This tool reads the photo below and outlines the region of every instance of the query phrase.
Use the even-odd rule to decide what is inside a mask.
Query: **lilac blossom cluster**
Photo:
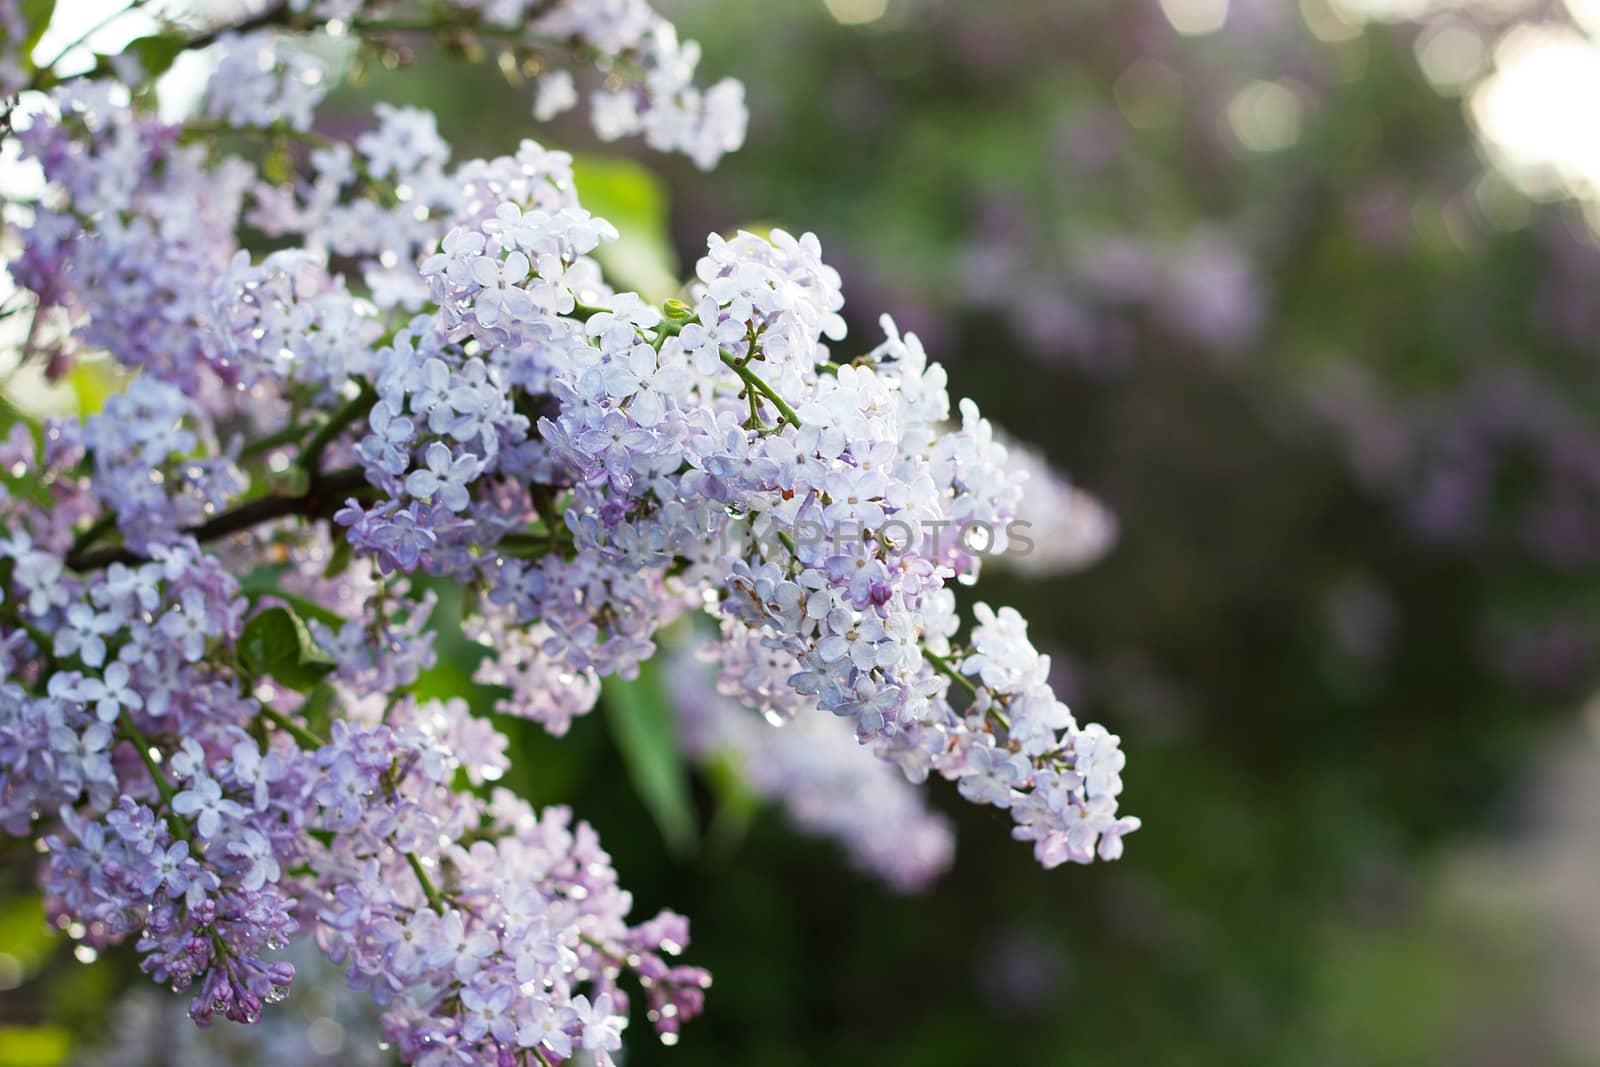
[[[182,1004],[154,989],[137,988],[121,996],[108,1012],[105,1029],[92,1052],[72,1057],[74,1067],[261,1067],[291,1063],[305,1067],[388,1067],[394,1056],[382,1046],[377,1007],[365,993],[346,989],[342,972],[308,942],[296,942],[286,955],[296,970],[293,999],[251,1028],[213,1027],[202,1029],[186,1024]]]
[[[1028,228],[1028,214],[1000,198],[981,210],[972,243],[956,261],[956,282],[974,305],[999,313],[1036,356],[1062,359],[1088,374],[1105,375],[1124,371],[1133,358],[1139,321],[1147,319],[1199,349],[1225,356],[1249,349],[1263,333],[1270,294],[1252,250],[1220,225],[1206,223],[1178,241],[1136,233],[1107,237],[1075,232],[1070,242],[1072,254],[1066,255]]]
[[[419,701],[412,688],[435,660],[430,576],[465,589],[465,632],[488,647],[478,679],[501,688],[500,708],[559,732],[594,706],[602,677],[634,678],[664,623],[696,610],[715,619],[719,690],[775,720],[830,733],[819,764],[755,782],[775,793],[837,764],[851,734],[887,766],[849,771],[868,806],[850,817],[788,797],[802,819],[847,836],[860,860],[908,887],[945,863],[949,836],[889,771],[954,778],[968,799],[1007,810],[1043,865],[1115,858],[1138,820],[1117,813],[1122,758],[1115,735],[1072,718],[1016,613],[982,606],[964,639],[954,595],[1012,535],[1032,459],[1017,461],[972,404],[950,402],[943,370],[887,318],[881,345],[846,359],[839,278],[810,234],[714,236],[681,298],[660,307],[610,287],[592,253],[618,231],[580,206],[568,156],[525,140],[514,155],[455,164],[427,112],[378,106],[375,130],[345,143],[313,130],[326,73],[269,30],[274,8],[247,33],[204,34],[193,43],[222,53],[195,119],[157,118],[148,79],[75,78],[25,102],[16,135],[44,193],[6,211],[20,248],[5,266],[60,330],[29,339],[56,368],[101,352],[138,374],[96,414],[17,428],[0,448],[0,470],[26,480],[0,507],[0,828],[38,841],[50,919],[90,949],[130,943],[153,980],[187,994],[193,1019],[256,1022],[294,980],[285,945],[307,937],[382,1007],[382,1033],[412,1064],[614,1062],[635,988],[663,1041],[701,1010],[708,974],[671,961],[687,943],[687,921],[670,911],[629,926],[630,900],[592,830],[561,807],[539,812],[494,783],[508,770],[506,737],[460,702]],[[523,22],[645,75],[648,94],[604,105],[663,148],[709,143],[648,103],[683,90],[692,58],[643,4],[612,1],[450,8],[502,28]],[[394,33],[366,4],[333,1],[285,10],[285,28]],[[294,140],[307,149],[284,176],[225,150],[225,143]],[[951,525],[989,530],[989,545],[924,535]],[[847,542],[791,538],[800,525],[857,531]],[[752,532],[733,552],[720,535],[730,521]]]
[[[701,50],[696,42],[680,40],[674,26],[643,0],[450,0],[445,4],[422,5],[398,0],[294,0],[275,9],[286,27],[321,27],[383,39],[416,33],[419,21],[433,32],[499,49],[518,66],[533,71],[533,116],[547,122],[581,102],[580,82],[589,79],[569,57],[583,57],[597,84],[589,93],[591,123],[598,136],[607,141],[640,135],[653,150],[685,154],[705,170],[744,141],[747,119],[742,83],[728,78],[703,89],[694,83]],[[268,125],[281,120],[301,130],[310,125],[310,108],[326,86],[325,73],[310,56],[283,47],[266,35],[254,35],[250,47],[226,49],[223,62],[230,75],[223,98],[212,98],[211,111],[241,125]],[[261,22],[254,5],[243,6],[241,25]]]
[[[1026,491],[1018,503],[1018,523],[1033,534],[1027,552],[1012,552],[1003,562],[1027,574],[1049,575],[1079,570],[1096,563],[1115,547],[1119,530],[1116,515],[1097,498],[1060,475],[1044,455],[1022,442],[1005,440],[1010,464],[1025,477]]]
[[[454,789],[458,776],[475,788],[503,775],[505,739],[460,702],[421,704],[402,696],[366,711],[353,699],[325,741],[271,705],[293,707],[291,695],[250,668],[252,603],[218,559],[193,545],[161,550],[137,567],[118,563],[80,577],[62,571],[60,557],[19,531],[2,544],[9,615],[0,663],[0,822],[10,834],[40,833],[44,854],[41,877],[51,919],[92,949],[130,940],[154,980],[190,994],[189,1014],[202,1024],[217,1014],[247,1024],[288,993],[294,967],[271,957],[304,931],[384,1006],[383,1031],[411,1063],[490,1062],[523,1051],[565,1059],[581,1047],[605,1063],[628,1019],[619,977],[632,972],[663,1035],[699,1011],[707,976],[666,959],[688,940],[685,920],[667,912],[636,928],[624,921],[631,904],[591,829],[557,807],[538,813],[510,793]],[[46,460],[46,470],[64,473],[75,460],[70,452]]]
[[[797,828],[837,840],[857,868],[876,877],[898,892],[912,893],[925,888],[948,868],[954,855],[954,833],[949,821],[929,808],[922,793],[893,768],[858,745],[842,722],[817,715],[798,715],[780,727],[716,691],[714,678],[693,656],[678,653],[669,661],[670,683],[680,742],[692,759],[703,765],[728,760],[756,796],[780,804]]]

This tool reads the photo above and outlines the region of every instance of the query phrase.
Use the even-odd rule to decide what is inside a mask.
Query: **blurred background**
[[[965,804],[942,782],[928,792],[958,830],[954,867],[918,894],[896,894],[759,801],[725,762],[692,769],[672,756],[670,713],[644,741],[613,709],[667,700],[663,681],[619,692],[558,743],[515,721],[516,787],[593,820],[642,911],[669,905],[693,918],[692,958],[716,975],[706,1014],[670,1049],[633,1027],[628,1064],[1179,1065],[1600,1064],[1600,703],[1593,702],[1600,634],[1600,42],[1600,3],[1553,0],[660,0],[659,6],[705,48],[704,71],[745,81],[753,113],[749,143],[712,174],[589,139],[581,115],[535,127],[526,96],[493,66],[426,51],[366,65],[361,87],[330,103],[321,126],[337,134],[367,127],[374,98],[430,107],[459,157],[507,152],[525,135],[578,152],[584,203],[631,235],[606,266],[625,284],[665,296],[715,231],[755,225],[814,231],[844,276],[853,346],[876,344],[880,312],[917,332],[963,394],[1116,513],[1122,536],[1097,566],[1061,580],[986,573],[983,599],[1020,608],[1075,710],[1123,735],[1127,809],[1145,819],[1121,863],[1042,872],[1003,814]],[[123,998],[132,956],[84,967],[42,928],[23,864],[11,865],[0,910],[0,1064],[234,1062],[293,1054],[332,1063],[385,1062],[359,1035],[364,1012],[298,993],[287,1007],[317,1021],[205,1043],[177,1033],[158,1001]],[[466,688],[472,654],[456,641],[430,683],[443,693]]]

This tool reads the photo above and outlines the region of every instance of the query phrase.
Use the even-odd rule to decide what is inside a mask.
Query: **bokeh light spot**
[[[1240,144],[1253,151],[1262,152],[1280,151],[1293,145],[1299,139],[1303,114],[1303,106],[1297,92],[1280,82],[1258,81],[1245,86],[1231,101],[1227,110],[1228,122]]]
[[[1212,33],[1222,28],[1226,21],[1230,5],[1228,0],[1161,0],[1161,7],[1168,20],[1178,33],[1188,36],[1197,36]]]
[[[1182,94],[1181,78],[1174,69],[1157,61],[1145,58],[1135,61],[1120,75],[1113,88],[1113,94],[1119,109],[1128,123],[1138,129],[1157,129],[1171,125],[1178,117]]]
[[[850,25],[870,23],[883,17],[888,7],[888,0],[824,0],[825,5],[834,18],[842,24]]]

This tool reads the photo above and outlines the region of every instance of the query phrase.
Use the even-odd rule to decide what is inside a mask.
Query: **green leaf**
[[[607,722],[636,792],[658,826],[670,853],[680,857],[692,850],[696,842],[696,818],[689,794],[688,780],[676,734],[676,724],[654,666],[647,662],[633,683],[608,677],[601,686]]]
[[[327,737],[332,716],[332,708],[336,693],[334,688],[328,681],[322,680],[310,692],[299,710],[310,731]]]
[[[342,574],[348,567],[353,558],[353,550],[350,540],[344,536],[336,536],[333,540],[333,545],[328,564],[324,571],[323,576],[324,580],[330,580]]]
[[[258,613],[246,623],[238,645],[242,665],[254,677],[268,676],[296,691],[309,692],[335,667],[332,659],[314,643],[302,619],[288,608],[274,607]]]
[[[168,70],[179,55],[185,50],[186,38],[182,33],[168,32],[139,38],[129,43],[124,50],[124,54],[130,53],[135,56],[149,79],[155,79]]]
[[[0,945],[5,945],[4,952],[14,960],[20,972],[17,977],[25,980],[31,977],[45,961],[49,951],[58,940],[59,933],[47,923],[41,896],[30,894],[15,898],[0,905]]]
[[[581,155],[573,158],[574,181],[586,209],[614,224],[622,235],[618,240],[604,243],[594,253],[610,280],[622,288],[636,290],[647,299],[660,300],[680,290],[679,266],[669,237],[667,199],[662,183],[648,168],[627,159]]]
[[[22,0],[20,8],[23,19],[27,25],[21,53],[25,68],[30,71],[34,69],[31,54],[48,27],[54,12],[55,0]]]
[[[257,568],[240,580],[240,592],[253,602],[270,597],[281,601],[288,606],[302,619],[309,619],[322,623],[337,632],[348,620],[327,608],[307,598],[286,592],[278,584],[281,577],[288,569],[288,564],[273,564]]]
[[[745,779],[738,760],[725,752],[702,766],[703,776],[716,800],[716,808],[707,831],[708,852],[719,859],[729,858],[742,842],[760,808],[760,801]]]
[[[64,1063],[70,1050],[70,1038],[65,1028],[51,1025],[38,1026],[0,1025],[0,1067],[52,1067]]]
[[[125,377],[110,359],[92,359],[74,362],[67,378],[75,398],[78,417],[84,418],[100,412],[109,398],[121,392],[124,388]]]

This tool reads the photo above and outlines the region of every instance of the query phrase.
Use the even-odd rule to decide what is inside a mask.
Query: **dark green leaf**
[[[138,38],[127,45],[125,52],[135,55],[148,78],[154,79],[169,69],[175,60],[184,50],[186,39],[182,33],[169,32]]]
[[[56,0],[21,0],[21,14],[27,25],[22,51],[23,61],[27,69],[32,70],[31,53],[46,30],[53,16]]]
[[[238,645],[242,665],[254,677],[268,676],[284,685],[301,692],[309,692],[334,668],[333,660],[315,644],[301,619],[287,608],[274,607],[258,613],[246,623]]]
[[[680,857],[695,847],[696,820],[689,793],[688,781],[676,735],[675,721],[653,664],[646,663],[633,683],[614,678],[605,679],[602,690],[607,721],[637,794],[657,824],[670,852]]]
[[[327,736],[332,716],[332,705],[336,694],[332,685],[324,679],[312,689],[300,709],[300,714],[306,721],[308,728],[314,733]]]
[[[579,155],[573,162],[574,182],[588,209],[612,222],[623,235],[618,240],[604,243],[595,253],[610,280],[658,300],[675,293],[680,287],[678,265],[669,234],[667,199],[663,182],[640,163],[615,157]]]
[[[54,1067],[65,1062],[72,1045],[68,1031],[61,1026],[51,1025],[30,1026],[5,1024],[0,1026],[0,1067]]]
[[[46,960],[49,950],[56,941],[59,932],[46,922],[42,899],[35,895],[25,894],[0,904],[0,944],[6,945],[6,951],[16,962],[23,977],[31,977]]]
[[[759,799],[750,788],[743,775],[738,760],[725,753],[702,766],[702,774],[716,800],[716,808],[707,831],[708,852],[719,859],[726,859],[739,847],[760,807]]]
[[[336,613],[309,599],[283,591],[279,586],[279,580],[287,569],[287,564],[274,564],[257,568],[240,580],[240,592],[253,602],[266,598],[276,599],[289,606],[300,618],[317,621],[336,631],[348,621]]]
[[[349,538],[342,536],[335,536],[333,540],[333,546],[328,565],[325,569],[323,575],[324,579],[331,579],[336,577],[346,570],[353,557],[353,551]]]

